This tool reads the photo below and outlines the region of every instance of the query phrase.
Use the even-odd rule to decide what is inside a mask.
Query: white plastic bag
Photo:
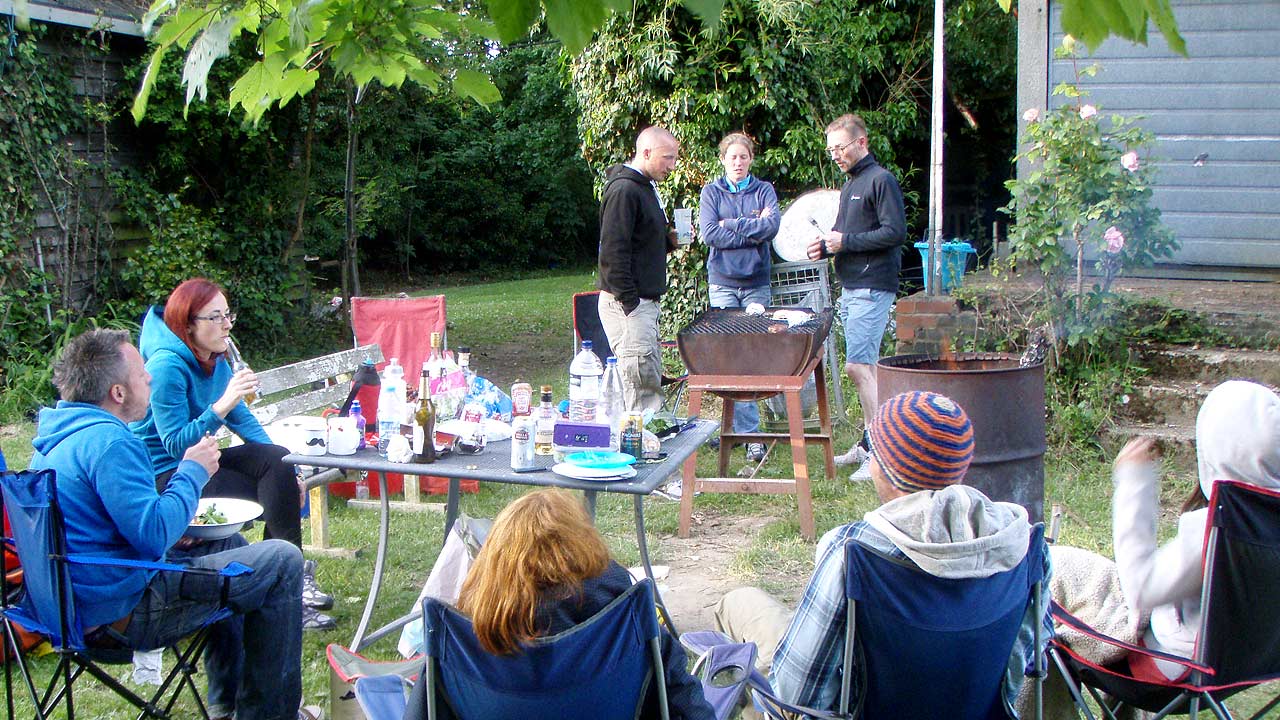
[[[453,605],[457,604],[462,585],[492,521],[470,518],[461,513],[455,521],[442,549],[412,609],[413,613],[420,610],[423,598],[428,597]],[[420,653],[423,648],[423,624],[420,615],[403,627],[396,647],[403,657],[410,658]]]

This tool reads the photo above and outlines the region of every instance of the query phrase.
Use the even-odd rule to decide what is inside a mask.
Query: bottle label
[[[512,385],[511,394],[511,398],[513,407],[512,412],[513,416],[529,416],[532,412],[532,386],[527,383],[516,383]]]

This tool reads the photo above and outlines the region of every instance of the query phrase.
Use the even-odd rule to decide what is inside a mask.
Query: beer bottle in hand
[[[434,444],[434,427],[436,419],[436,411],[428,390],[428,375],[425,366],[420,380],[419,395],[419,406],[414,415],[413,441],[414,463],[433,463],[436,459],[436,452]]]

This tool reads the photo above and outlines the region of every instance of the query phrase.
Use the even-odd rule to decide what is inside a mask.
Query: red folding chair
[[[1181,658],[1104,636],[1054,603],[1054,621],[1067,625],[1103,643],[1128,650],[1128,657],[1106,666],[1093,662],[1056,638],[1048,652],[1066,682],[1079,713],[1092,720],[1095,715],[1086,703],[1085,690],[1098,705],[1103,717],[1114,720],[1123,705],[1155,713],[1154,718],[1186,714],[1195,719],[1201,708],[1221,720],[1232,717],[1221,701],[1233,694],[1254,686],[1280,680],[1280,606],[1271,596],[1280,582],[1280,493],[1237,481],[1214,482],[1204,550],[1204,579],[1201,598],[1201,624],[1194,658]],[[1151,664],[1145,658],[1166,660],[1188,669],[1187,676],[1173,681],[1135,670],[1134,656],[1139,656],[1138,668]],[[1279,696],[1251,717],[1257,720],[1270,715],[1280,704]]]
[[[405,370],[406,381],[415,388],[422,366],[430,354],[430,333],[441,332],[447,348],[446,313],[446,299],[444,295],[385,298],[351,297],[352,321],[356,347],[373,343],[379,344],[386,362],[395,357]],[[422,475],[419,486],[424,493],[439,494],[447,491],[447,479]],[[390,492],[400,492],[403,488],[403,475],[388,473],[388,488]],[[330,487],[338,494],[348,497],[354,494],[354,485],[350,483],[333,483]],[[460,487],[465,492],[478,492],[478,482],[463,480]],[[371,493],[377,493],[378,483],[370,482]]]

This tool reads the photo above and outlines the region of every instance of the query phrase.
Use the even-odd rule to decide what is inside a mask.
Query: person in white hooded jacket
[[[1179,517],[1176,537],[1157,547],[1157,520],[1160,512],[1158,460],[1155,445],[1150,438],[1134,438],[1118,454],[1114,468],[1113,527],[1116,568],[1124,600],[1131,613],[1150,613],[1150,621],[1142,635],[1142,644],[1147,648],[1190,658],[1194,652],[1200,626],[1203,550],[1208,514],[1207,501],[1217,480],[1234,480],[1272,489],[1280,489],[1280,396],[1262,385],[1245,381],[1228,381],[1214,388],[1206,398],[1197,417],[1196,434],[1199,486]],[[1175,663],[1156,661],[1156,667],[1168,678],[1180,677],[1187,669]]]
[[[916,390],[895,396],[882,403],[871,425],[871,474],[882,505],[864,516],[864,520],[832,528],[817,544],[815,571],[794,614],[774,598],[758,588],[741,588],[728,593],[715,608],[718,629],[738,641],[754,641],[759,649],[758,669],[769,671],[772,688],[783,701],[816,709],[834,710],[839,693],[847,608],[845,596],[845,544],[856,539],[884,556],[913,564],[932,576],[946,578],[985,578],[1018,566],[1026,555],[1032,531],[1026,510],[1016,504],[992,501],[975,488],[960,484],[973,456],[973,430],[965,411],[948,397]],[[1007,666],[1001,695],[1008,713],[1016,718],[1013,703],[1023,682],[1025,668],[1050,636],[1046,630],[1039,649],[1032,643],[1036,621],[1047,627],[1048,590],[1046,582],[1042,597],[1045,612],[1037,619],[1030,603]],[[1050,572],[1048,553],[1044,553],[1046,579]]]

